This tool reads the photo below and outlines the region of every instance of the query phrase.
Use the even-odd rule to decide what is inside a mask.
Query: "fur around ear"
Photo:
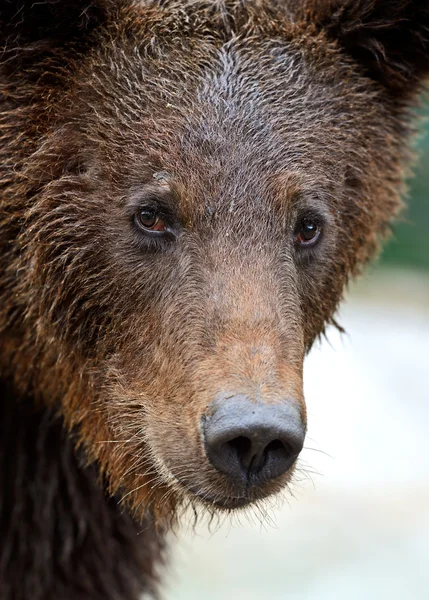
[[[109,7],[115,5],[114,0],[0,0],[0,42],[5,50],[21,47],[30,44],[36,44],[54,38],[60,42],[64,42],[77,37],[83,33],[87,33],[106,19]]]
[[[405,97],[418,91],[423,80],[429,73],[429,0],[308,0],[307,6],[316,22],[324,28],[329,37],[337,40],[341,47],[359,63],[361,64],[369,76],[385,85],[395,95]]]

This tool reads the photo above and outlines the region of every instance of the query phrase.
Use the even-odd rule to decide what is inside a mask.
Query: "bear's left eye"
[[[315,245],[318,241],[321,235],[322,227],[320,223],[316,219],[310,218],[302,218],[299,222],[295,230],[294,236],[296,244],[300,247],[311,247]]]
[[[140,229],[148,233],[162,234],[168,231],[168,228],[166,223],[162,216],[155,210],[153,209],[144,208],[137,211],[135,216],[135,220]]]

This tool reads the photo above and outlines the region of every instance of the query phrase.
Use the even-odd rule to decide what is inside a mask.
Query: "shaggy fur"
[[[413,107],[429,67],[429,8],[417,0],[287,0],[223,1],[3,0],[0,10],[0,186],[0,377],[2,383],[2,464],[0,578],[4,599],[28,599],[28,584],[38,591],[31,598],[137,598],[137,589],[152,591],[160,552],[152,524],[139,539],[130,516],[120,513],[117,498],[136,519],[158,523],[157,537],[185,503],[208,509],[219,503],[231,509],[243,503],[256,503],[287,486],[294,471],[241,492],[208,462],[199,424],[217,394],[239,393],[271,403],[293,402],[306,420],[301,378],[304,355],[334,316],[345,285],[375,253],[399,208],[407,171]],[[167,236],[147,236],[136,225],[136,214],[153,206],[170,228]],[[297,247],[296,232],[304,218],[319,222],[323,234],[314,249]]]
[[[89,467],[76,457],[72,437],[65,432],[61,422],[49,409],[36,410],[28,403],[17,403],[13,394],[2,384],[0,411],[0,454],[2,462],[0,473],[0,535],[1,541],[0,564],[0,596],[2,600],[19,598],[37,600],[71,600],[140,599],[142,592],[154,593],[157,576],[152,565],[161,559],[161,545],[152,520],[148,516],[144,522],[138,524],[119,510],[117,500],[107,498],[94,466]]]

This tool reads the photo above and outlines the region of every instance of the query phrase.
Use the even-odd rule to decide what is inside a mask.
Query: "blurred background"
[[[344,336],[331,329],[327,340],[313,350],[305,365],[305,390],[309,416],[309,431],[300,466],[299,479],[282,505],[269,508],[267,516],[245,515],[212,524],[200,523],[195,532],[188,526],[172,541],[173,557],[165,588],[165,600],[428,600],[429,588],[429,126],[426,122],[418,144],[423,152],[411,188],[409,207],[380,260],[350,292],[338,319],[347,332]]]

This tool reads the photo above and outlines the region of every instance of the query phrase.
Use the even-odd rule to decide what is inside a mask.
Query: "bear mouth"
[[[194,486],[179,482],[182,488],[185,492],[187,496],[192,495],[192,497],[197,499],[204,504],[205,508],[214,508],[222,510],[230,510],[241,509],[247,507],[256,501],[258,499],[247,495],[240,495],[234,496],[228,495],[222,496],[221,494],[215,495],[208,494]]]
[[[184,480],[173,475],[176,486],[180,486],[180,493],[189,500],[198,500],[206,509],[216,509],[230,511],[242,509],[264,500],[275,495],[284,488],[284,481],[279,487],[277,479],[277,486],[272,487],[274,482],[266,482],[272,485],[267,487],[253,486],[249,484],[237,490],[231,494],[232,489],[229,493],[220,491],[212,493],[206,491],[198,485],[192,483],[192,482]]]
[[[244,508],[248,506],[252,503],[251,499],[244,497],[225,497],[221,499],[193,492],[196,497],[203,502],[206,506],[213,507],[223,510],[232,510]]]

